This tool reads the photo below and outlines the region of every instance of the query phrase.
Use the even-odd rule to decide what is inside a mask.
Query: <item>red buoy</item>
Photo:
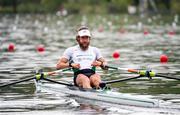
[[[167,63],[168,61],[168,56],[163,54],[163,55],[160,56],[160,62],[163,63]]]
[[[38,45],[37,47],[37,51],[40,52],[44,52],[45,50],[44,45]]]
[[[10,43],[8,47],[8,52],[14,52],[15,50],[15,45],[12,43]]]
[[[118,59],[120,56],[119,52],[115,51],[113,54],[113,58]]]
[[[175,32],[173,31],[168,32],[169,35],[175,35]]]
[[[144,35],[148,35],[150,33],[147,31],[148,30],[144,31]]]

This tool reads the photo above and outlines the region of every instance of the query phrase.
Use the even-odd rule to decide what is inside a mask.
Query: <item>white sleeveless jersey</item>
[[[62,57],[63,57],[69,60],[69,61],[73,61],[73,63],[77,63],[80,64],[80,70],[85,69],[90,69],[92,68],[91,64],[94,63],[92,62],[98,59],[102,58],[102,56],[98,48],[90,46],[89,47],[86,51],[81,50],[81,47],[80,49],[79,45],[75,46],[69,48],[64,51],[66,52],[64,52]]]

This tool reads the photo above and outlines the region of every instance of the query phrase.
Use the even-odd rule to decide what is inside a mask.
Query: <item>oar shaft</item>
[[[128,69],[127,68],[128,72],[135,73],[139,73],[139,71],[134,69]]]
[[[35,79],[34,75],[33,77],[27,78],[14,82],[2,85],[0,85],[0,89],[1,88],[12,85],[17,84],[22,82],[27,81],[34,79]],[[32,76],[32,75],[31,74],[31,76]],[[28,77],[28,76],[27,75],[27,77]]]
[[[58,70],[46,73],[48,74],[46,75],[52,75],[60,73],[71,70],[71,68],[67,68],[67,69]]]
[[[136,77],[127,78],[114,80],[109,81],[105,81],[105,84],[109,84],[114,83],[126,81],[139,78],[143,76],[138,76]]]
[[[55,83],[67,86],[75,86],[73,84],[65,83],[66,82],[55,81],[47,78],[43,78],[43,80],[49,81]]]
[[[161,77],[171,79],[180,80],[180,78],[167,76],[159,74],[156,74],[157,77]]]
[[[117,67],[109,66],[105,66],[108,68],[118,70],[123,70],[134,73],[139,73],[139,71],[138,70],[125,68]]]
[[[29,71],[31,70],[27,71],[20,71],[14,70],[16,71],[12,70],[0,70],[0,73],[9,74],[34,74],[36,72],[34,71]]]
[[[36,72],[34,71],[11,71],[13,72],[9,72],[9,74],[34,74]]]

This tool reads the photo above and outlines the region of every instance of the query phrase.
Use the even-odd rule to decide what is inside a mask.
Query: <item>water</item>
[[[55,66],[59,58],[67,47],[75,45],[75,29],[82,24],[88,24],[92,30],[93,36],[91,44],[100,48],[104,56],[111,65],[124,68],[151,69],[156,72],[173,77],[179,77],[180,69],[180,62],[179,58],[180,54],[180,43],[179,35],[180,29],[178,20],[173,19],[178,16],[166,17],[156,16],[152,18],[143,19],[131,16],[116,16],[112,15],[106,16],[100,16],[96,15],[90,16],[76,16],[72,15],[65,17],[60,17],[53,15],[1,15],[0,22],[0,47],[1,51],[0,56],[0,83],[8,83],[32,75],[27,73],[41,68],[45,71],[50,71],[55,69]],[[114,84],[110,85],[117,91],[120,91],[126,93],[135,93],[137,94],[154,96],[155,98],[165,100],[170,103],[170,106],[161,108],[147,108],[131,106],[111,104],[101,102],[84,100],[82,99],[70,98],[66,97],[68,96],[42,92],[40,93],[35,92],[35,87],[32,80],[16,85],[2,89],[0,89],[0,114],[32,114],[81,114],[103,114],[144,115],[148,115],[152,114],[157,115],[164,115],[168,114],[177,115],[180,113],[180,89],[179,81],[171,80],[163,78],[153,78],[153,80],[149,80],[145,77],[143,78]],[[120,71],[113,71],[106,73],[101,72],[102,76],[102,79],[106,80],[123,78],[137,76],[136,74],[132,74],[122,70]],[[166,54],[169,58],[169,62],[165,64],[159,63],[159,58],[161,54]],[[6,49],[9,43],[14,43],[16,47],[16,52],[7,52]],[[36,50],[37,46],[41,44],[45,45],[45,52],[39,53]],[[113,59],[111,54],[115,51],[120,52],[120,59]],[[71,77],[63,77],[63,79],[71,81]],[[57,80],[62,79],[59,77],[54,78]],[[149,31],[146,33],[143,31]]]

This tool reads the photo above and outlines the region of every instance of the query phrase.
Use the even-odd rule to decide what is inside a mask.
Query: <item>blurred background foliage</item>
[[[92,13],[103,14],[112,13],[116,14],[121,13],[129,13],[128,10],[129,6],[134,6],[136,9],[136,14],[140,12],[139,10],[142,3],[145,2],[148,4],[146,10],[143,10],[143,12],[146,11],[149,13],[157,13],[168,14],[166,13],[175,14],[173,13],[179,14],[180,12],[180,4],[179,0],[0,0],[0,13],[53,13],[59,11],[65,10],[70,14],[81,14]]]

